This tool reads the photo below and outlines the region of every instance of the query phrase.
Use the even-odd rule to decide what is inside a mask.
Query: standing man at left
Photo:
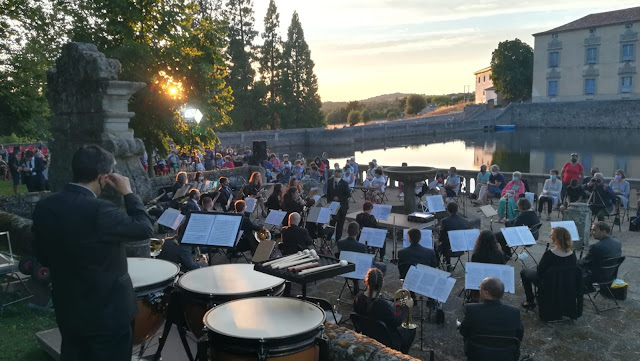
[[[350,189],[346,181],[342,180],[342,170],[340,169],[335,170],[333,178],[328,180],[327,187],[327,202],[337,201],[340,203],[340,207],[336,215],[336,222],[335,239],[340,240],[341,239],[345,221],[349,206]]]
[[[136,298],[128,272],[126,255],[123,242],[143,240],[153,235],[152,221],[139,197],[132,192],[129,178],[112,172],[116,161],[112,154],[97,145],[88,145],[80,148],[74,155],[71,163],[73,182],[66,185],[62,191],[39,201],[33,215],[34,247],[39,261],[51,269],[52,285],[52,296],[57,321],[62,338],[60,361],[90,360],[95,361],[131,361],[133,322],[137,309]],[[127,215],[111,202],[97,198],[107,185],[124,197]]]

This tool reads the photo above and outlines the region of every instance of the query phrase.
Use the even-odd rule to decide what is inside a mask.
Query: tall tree
[[[265,30],[261,35],[264,42],[260,49],[260,55],[259,60],[261,77],[266,87],[267,97],[268,114],[271,129],[278,129],[280,121],[280,113],[281,107],[279,103],[281,99],[280,90],[280,79],[282,72],[282,41],[278,31],[280,25],[279,14],[274,0],[270,0],[269,6],[264,21],[264,26]]]
[[[406,98],[405,113],[407,115],[415,115],[419,112],[426,107],[426,100],[424,96],[416,94],[411,94]]]
[[[284,57],[282,81],[282,95],[284,107],[282,123],[283,128],[317,127],[323,125],[323,116],[321,110],[321,100],[318,94],[317,78],[313,72],[314,64],[311,58],[311,53],[304,37],[304,33],[297,12],[294,12],[288,31],[287,40],[284,47]]]
[[[527,44],[516,38],[516,40],[500,42],[497,49],[493,51],[491,63],[492,77],[495,88],[498,93],[501,93],[504,98],[512,101],[531,99],[533,74],[533,49]]]

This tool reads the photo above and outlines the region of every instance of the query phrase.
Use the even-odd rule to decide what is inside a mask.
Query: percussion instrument
[[[275,361],[319,361],[319,348],[317,344],[323,333],[326,314],[319,306],[306,301],[290,298],[257,297],[232,301],[221,305],[208,311],[204,317],[204,321],[208,336],[210,359],[218,361],[242,360]]]
[[[283,294],[285,285],[285,280],[267,274],[254,271],[252,264],[226,264],[197,269],[186,273],[178,280],[178,285],[183,293],[183,309],[187,325],[190,331],[199,338],[203,335],[203,315],[213,307],[232,300],[260,296],[279,296]]]
[[[134,324],[133,339],[133,344],[139,344],[147,340],[151,335],[157,331],[164,321],[168,297],[164,292],[167,287],[172,285],[179,271],[179,267],[171,262],[163,260],[147,258],[127,258],[128,272],[132,281],[133,287],[137,297],[138,313],[135,318]]]

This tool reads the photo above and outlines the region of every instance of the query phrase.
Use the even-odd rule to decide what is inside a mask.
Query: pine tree
[[[288,36],[284,48],[284,56],[282,80],[282,97],[284,108],[282,115],[282,128],[318,127],[323,125],[323,116],[321,110],[321,101],[318,92],[317,78],[313,71],[314,65],[308,45],[304,38],[304,33],[297,12],[293,12],[291,24],[288,29]]]
[[[266,88],[267,96],[267,104],[271,129],[277,129],[279,125],[280,102],[281,98],[280,93],[280,79],[282,71],[282,41],[278,31],[280,24],[280,17],[274,0],[270,0],[269,6],[264,21],[264,26],[265,30],[261,35],[264,42],[260,50],[260,56],[259,61],[261,78]]]

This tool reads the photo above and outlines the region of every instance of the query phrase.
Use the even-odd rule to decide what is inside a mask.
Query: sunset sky
[[[631,0],[527,0],[490,0],[484,1],[452,0],[328,0],[319,1],[297,0],[275,0],[280,13],[281,33],[284,40],[294,10],[298,11],[311,53],[319,83],[319,92],[323,101],[338,101],[359,100],[378,95],[397,92],[435,94],[462,92],[465,85],[474,87],[473,72],[489,65],[492,52],[500,41],[518,38],[533,46],[532,34],[559,26],[589,14],[638,6],[638,2]],[[262,32],[268,0],[254,0],[255,17],[258,29]]]

